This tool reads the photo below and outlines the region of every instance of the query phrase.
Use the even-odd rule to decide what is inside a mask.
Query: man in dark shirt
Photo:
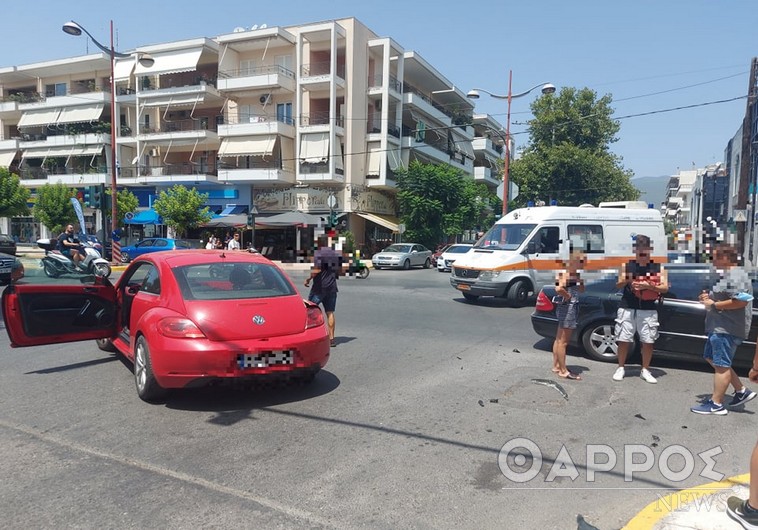
[[[634,339],[635,331],[639,336],[641,342],[642,364],[640,375],[647,383],[657,383],[656,379],[649,370],[653,352],[654,343],[658,336],[657,298],[668,291],[668,283],[666,271],[658,263],[654,263],[651,258],[652,245],[649,236],[638,234],[634,240],[635,259],[622,265],[616,286],[623,289],[622,297],[617,314],[615,329],[618,353],[618,366],[613,376],[613,381],[621,381],[625,374],[625,363],[629,348]]]
[[[319,241],[319,247],[314,254],[314,263],[309,277],[305,280],[304,285],[309,288],[312,280],[313,282],[309,296],[309,301],[322,305],[326,314],[331,346],[335,346],[335,313],[338,289],[337,284],[337,277],[343,274],[342,256],[330,246],[328,238],[321,237]]]
[[[81,245],[77,242],[75,242],[74,228],[72,224],[68,224],[64,232],[61,233],[58,238],[58,250],[63,254],[73,261],[75,265],[79,265],[82,261],[83,257],[79,251]]]

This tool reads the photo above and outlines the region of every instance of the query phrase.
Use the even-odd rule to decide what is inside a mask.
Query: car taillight
[[[322,326],[324,323],[324,319],[323,314],[319,306],[310,306],[306,308],[307,313],[306,324],[306,329]]]
[[[538,295],[536,301],[535,309],[538,311],[550,312],[554,309],[554,305],[550,299],[545,295],[544,291],[541,290]]]
[[[174,338],[205,338],[204,333],[198,328],[196,324],[187,318],[175,317],[169,317],[161,320],[158,325],[158,330],[163,336]]]

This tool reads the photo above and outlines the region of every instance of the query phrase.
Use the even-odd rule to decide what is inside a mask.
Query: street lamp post
[[[130,58],[131,54],[115,52],[113,36],[113,21],[110,20],[110,48],[106,47],[98,41],[82,26],[74,21],[67,22],[62,26],[62,30],[69,35],[79,36],[84,32],[99,49],[108,54],[110,58],[110,87],[111,121],[111,158],[110,171],[111,181],[110,185],[111,191],[111,219],[112,261],[120,263],[120,247],[118,243],[113,237],[117,232],[118,226],[117,213],[117,182],[116,149],[117,136],[116,129],[115,84],[114,72],[116,58]],[[138,59],[144,66],[149,67],[155,62],[151,57],[145,55]]]
[[[503,179],[503,200],[502,213],[504,217],[508,211],[509,188],[510,164],[511,151],[510,148],[510,127],[511,105],[512,99],[518,98],[526,95],[540,87],[543,94],[551,94],[556,91],[556,87],[549,83],[541,83],[523,92],[516,94],[512,94],[512,70],[509,70],[509,78],[508,91],[507,95],[498,95],[483,89],[477,88],[471,90],[467,93],[467,97],[471,99],[477,99],[480,97],[479,92],[483,92],[494,98],[507,100],[507,112],[505,138],[505,155]]]

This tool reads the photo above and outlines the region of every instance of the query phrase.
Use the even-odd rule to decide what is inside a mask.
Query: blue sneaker
[[[690,409],[693,413],[705,415],[726,415],[728,412],[726,408],[722,405],[715,405],[711,399],[708,399],[701,404]]]
[[[729,405],[729,407],[735,407],[743,404],[755,398],[757,394],[753,391],[745,387],[742,392],[736,392],[732,400]]]

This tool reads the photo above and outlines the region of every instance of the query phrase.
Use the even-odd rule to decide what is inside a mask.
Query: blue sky
[[[737,131],[745,112],[746,98],[719,104],[708,103],[744,96],[747,92],[750,61],[758,52],[755,28],[758,21],[758,3],[754,0],[562,0],[430,1],[290,0],[268,1],[243,0],[177,1],[37,0],[33,2],[14,2],[3,28],[4,45],[0,48],[0,67],[17,65],[95,52],[86,39],[67,36],[59,28],[70,18],[85,26],[100,42],[108,43],[109,20],[114,20],[119,51],[141,45],[229,33],[236,27],[263,23],[284,26],[354,16],[381,36],[390,36],[407,50],[415,50],[464,91],[477,86],[502,95],[507,92],[508,72],[512,68],[514,93],[548,81],[558,86],[589,87],[601,95],[612,94],[617,118],[688,106],[693,108],[621,119],[620,139],[611,148],[638,177],[671,175],[679,169],[688,169],[722,161],[726,144]],[[524,132],[531,95],[512,101],[512,133]],[[477,112],[491,113],[505,123],[506,103],[483,96],[477,103]],[[517,134],[517,145],[524,142],[527,135]]]

